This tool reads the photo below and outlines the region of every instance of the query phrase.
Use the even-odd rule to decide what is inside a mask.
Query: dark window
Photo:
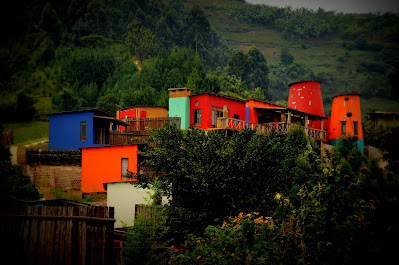
[[[358,135],[358,121],[353,121],[354,130],[354,134],[355,136]]]
[[[341,121],[341,135],[344,136],[346,135],[346,121]]]
[[[212,107],[212,127],[216,127],[217,123],[217,118],[223,117],[223,109],[221,108],[216,107]]]
[[[80,140],[82,141],[86,141],[87,139],[87,122],[81,122],[80,131]]]
[[[194,109],[193,111],[194,125],[201,125],[201,109]]]
[[[236,121],[240,119],[240,115],[234,114],[234,119],[236,119],[234,122],[235,125],[239,125],[239,121]]]

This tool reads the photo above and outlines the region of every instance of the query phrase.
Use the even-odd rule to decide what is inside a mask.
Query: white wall
[[[116,221],[114,225],[115,228],[122,228],[123,226],[121,221],[125,222],[128,226],[132,226],[134,224],[135,214],[135,204],[148,204],[144,198],[149,199],[149,194],[146,192],[152,192],[151,190],[147,189],[138,188],[128,182],[118,182],[114,183],[107,183],[107,207],[114,207],[115,217]],[[165,202],[167,198],[163,197],[163,202]]]

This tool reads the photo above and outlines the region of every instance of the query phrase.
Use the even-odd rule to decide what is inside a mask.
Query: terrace
[[[152,129],[158,130],[164,126],[169,123],[174,125],[178,128],[180,128],[181,118],[179,117],[163,117],[159,118],[128,118],[123,121],[131,125],[124,131],[114,131],[110,132],[109,143],[111,145],[128,145],[145,143],[149,136]]]
[[[217,129],[230,129],[241,130],[246,128],[254,130],[258,133],[263,134],[271,134],[273,131],[286,133],[289,129],[295,122],[284,121],[282,122],[272,122],[260,124],[258,123],[249,122],[232,118],[226,117],[217,118]],[[313,138],[316,140],[326,141],[326,131],[322,129],[317,129],[305,126],[301,126],[304,128],[306,136]],[[306,118],[305,123],[306,124],[308,123]],[[320,122],[323,124],[323,121]],[[323,125],[320,126],[323,128]]]

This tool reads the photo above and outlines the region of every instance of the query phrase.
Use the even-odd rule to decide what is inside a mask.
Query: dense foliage
[[[338,81],[349,73],[341,72],[357,51],[368,51],[374,54],[375,59],[369,58],[348,69],[350,76],[356,75],[357,84],[350,90],[361,90],[365,98],[391,95],[397,99],[398,55],[396,51],[398,16],[394,14],[343,14],[321,10],[294,9],[248,4],[243,1],[232,1],[222,7],[219,3],[205,4],[175,0],[147,1],[126,0],[122,1],[88,0],[50,1],[38,0],[34,1],[18,0],[13,2],[2,19],[8,23],[7,18],[12,18],[13,27],[7,27],[1,40],[0,59],[0,86],[5,95],[1,103],[2,121],[17,121],[21,107],[16,95],[23,93],[29,98],[51,97],[54,109],[63,110],[101,106],[111,110],[132,105],[167,105],[167,89],[173,87],[191,87],[194,93],[212,92],[247,98],[282,100],[287,98],[289,83],[300,80],[317,80],[323,83],[323,95],[327,104],[330,97],[343,87]],[[293,56],[286,44],[274,48],[281,53],[281,62],[271,64],[264,51],[264,47],[253,47],[246,51],[232,49],[216,31],[208,18],[213,10],[227,12],[226,20],[234,20],[273,28],[298,43],[291,48],[311,49],[305,40],[339,35],[346,53],[334,55],[339,74],[328,72],[314,72],[307,63]],[[46,117],[41,114],[25,117],[29,119]],[[328,67],[336,67],[330,62],[320,62]],[[109,104],[104,104],[109,97],[113,97]]]
[[[332,153],[326,152],[321,160],[319,149],[306,137],[302,128],[294,126],[288,134],[257,135],[250,131],[242,131],[227,137],[223,134],[198,130],[181,131],[168,126],[151,136],[152,147],[145,150],[143,168],[149,173],[136,175],[138,181],[135,185],[146,187],[152,184],[152,176],[157,175],[160,187],[171,199],[166,206],[167,215],[168,239],[174,239],[174,246],[170,246],[170,263],[175,264],[321,264],[367,264],[389,261],[398,245],[395,239],[398,235],[399,207],[397,202],[399,178],[397,173],[381,169],[375,160],[366,160],[352,139],[343,139]]]
[[[316,163],[317,152],[308,152],[317,146],[312,143],[308,143],[302,129],[294,126],[288,138],[276,133],[269,136],[259,135],[250,130],[239,131],[230,137],[225,137],[224,132],[208,132],[198,129],[184,131],[177,129],[173,126],[169,126],[154,133],[149,140],[154,143],[154,147],[149,147],[144,154],[146,158],[143,167],[152,172],[160,173],[165,172],[160,179],[161,186],[165,194],[173,198],[168,208],[168,213],[171,231],[176,239],[180,238],[189,233],[200,233],[206,225],[215,223],[215,219],[221,220],[234,213],[256,211],[262,214],[271,214],[274,208],[272,202],[276,192],[286,191],[303,182],[305,176],[314,174],[318,167]],[[144,187],[150,183],[151,175],[138,175],[136,177]]]
[[[1,198],[3,202],[7,203],[9,199],[14,199],[26,201],[31,201],[40,199],[41,195],[35,185],[30,181],[30,177],[22,172],[22,168],[17,165],[13,165],[10,160],[10,154],[9,149],[2,144],[0,144],[0,178],[2,183],[0,192]]]

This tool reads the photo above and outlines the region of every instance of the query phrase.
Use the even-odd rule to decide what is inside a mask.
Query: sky
[[[289,6],[296,8],[305,7],[305,8],[317,10],[320,7],[327,11],[335,10],[339,12],[346,13],[367,13],[371,12],[374,13],[379,11],[383,13],[388,12],[399,13],[399,0],[246,0],[246,2],[256,4],[264,4],[282,7]]]

